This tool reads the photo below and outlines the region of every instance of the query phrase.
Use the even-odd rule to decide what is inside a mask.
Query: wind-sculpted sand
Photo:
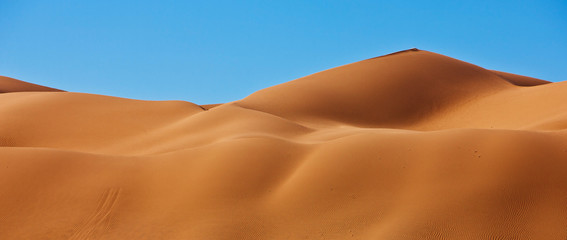
[[[401,239],[567,239],[567,131],[567,82],[552,83],[538,79],[490,70],[428,51],[408,50],[331,69],[259,91],[241,100],[223,104],[202,106],[182,101],[144,101],[81,93],[65,92],[4,77],[0,79],[0,127],[0,239]]]

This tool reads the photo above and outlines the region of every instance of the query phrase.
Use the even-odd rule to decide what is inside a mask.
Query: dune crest
[[[567,239],[567,161],[567,85],[563,82],[552,83],[539,79],[491,70],[428,51],[411,49],[338,67],[258,91],[241,100],[223,104],[198,105],[182,101],[145,101],[82,93],[65,92],[5,77],[0,78],[0,225],[0,239],[559,239]]]
[[[56,89],[35,84],[26,82],[11,78],[3,76],[0,76],[0,93],[19,92],[34,92],[38,91],[43,92],[52,92],[50,91],[59,92],[63,90]]]

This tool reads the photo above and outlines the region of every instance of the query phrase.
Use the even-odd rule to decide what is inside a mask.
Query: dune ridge
[[[47,91],[54,92],[61,92],[62,90],[57,89],[39,85],[22,81],[16,79],[3,76],[0,76],[0,93],[19,92],[33,92],[38,91],[43,92]]]
[[[432,52],[411,49],[331,69],[258,91],[241,100],[222,104],[199,105],[182,101],[145,101],[83,93],[65,92],[5,77],[0,78],[0,175],[0,239],[567,239],[567,134],[567,85],[563,82],[553,83],[534,78],[491,70]]]

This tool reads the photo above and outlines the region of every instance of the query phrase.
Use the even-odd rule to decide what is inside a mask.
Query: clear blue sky
[[[333,67],[413,47],[444,54],[488,68],[557,81],[567,80],[567,0],[439,1],[358,1],[354,0],[336,1],[298,0],[276,1],[171,1],[167,0],[153,1],[84,1],[42,0],[34,1],[0,0],[0,74],[31,82],[67,90],[149,100],[185,100],[203,104],[238,100],[257,90]]]

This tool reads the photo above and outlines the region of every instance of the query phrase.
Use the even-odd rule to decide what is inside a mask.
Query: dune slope
[[[0,239],[563,239],[567,238],[567,99],[567,85],[487,69],[428,51],[408,50],[335,68],[262,90],[235,102],[202,106],[182,101],[144,101],[81,93],[61,92],[8,78],[0,79],[0,186]]]
[[[30,83],[7,77],[3,76],[0,76],[0,93],[15,92],[21,92],[40,91],[44,92],[46,91],[61,92],[61,90]]]

